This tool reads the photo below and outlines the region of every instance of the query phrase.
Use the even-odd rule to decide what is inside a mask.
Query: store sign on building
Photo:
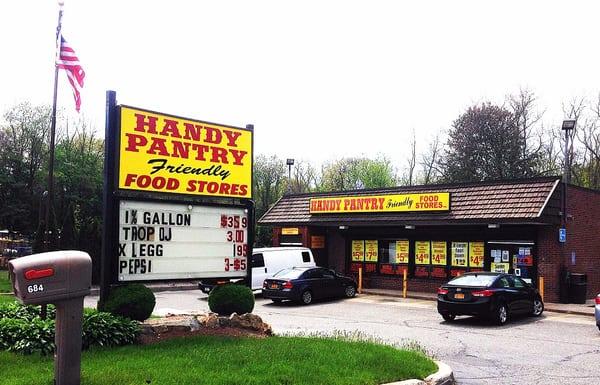
[[[407,212],[448,211],[450,208],[450,194],[446,192],[438,193],[404,194],[356,196],[322,197],[310,199],[310,214],[349,213],[366,213],[389,212]]]
[[[159,203],[148,204],[140,201],[121,201],[119,212],[118,281],[127,281],[158,279],[186,279],[198,277],[235,277],[246,274],[247,269],[247,259],[248,215],[243,208],[195,206],[183,204]]]
[[[252,194],[252,131],[244,129],[191,120],[129,107],[122,106],[120,110],[120,125],[119,172],[118,185],[119,189],[156,192],[231,197],[250,198]]]

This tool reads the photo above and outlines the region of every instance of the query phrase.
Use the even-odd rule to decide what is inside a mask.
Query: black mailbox
[[[23,257],[9,261],[9,270],[15,295],[23,304],[38,304],[53,303],[71,298],[82,297],[90,293],[92,267],[90,255],[80,251],[57,251]]]
[[[30,255],[9,261],[9,271],[15,296],[24,304],[43,304],[52,303],[56,306],[55,339],[56,348],[55,359],[55,385],[80,385],[80,373],[82,338],[83,298],[90,293],[92,265],[90,256],[86,252],[69,250]]]

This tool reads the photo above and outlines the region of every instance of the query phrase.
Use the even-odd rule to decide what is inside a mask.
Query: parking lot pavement
[[[429,352],[452,367],[459,384],[591,384],[600,380],[597,358],[600,354],[600,335],[591,317],[586,316],[546,312],[542,317],[513,319],[506,326],[498,327],[471,317],[461,317],[451,323],[444,322],[436,310],[436,303],[432,301],[363,295],[350,300],[337,300],[317,303],[307,306],[285,303],[277,305],[258,296],[254,312],[270,323],[276,333],[302,334],[319,333],[332,333],[336,331],[355,332],[374,337],[391,344],[403,344],[415,341]],[[197,290],[156,293],[157,301],[155,313],[160,314],[180,312],[208,312],[206,295]],[[87,297],[86,306],[95,305],[94,297]]]

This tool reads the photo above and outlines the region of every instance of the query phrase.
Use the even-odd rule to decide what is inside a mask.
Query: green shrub
[[[0,350],[6,350],[24,354],[38,353],[43,355],[50,354],[55,350],[54,339],[55,334],[54,307],[49,306],[48,313],[49,318],[45,320],[39,319],[39,307],[25,306],[17,303],[0,305]],[[99,312],[93,309],[85,309],[82,324],[82,348],[86,349],[92,346],[114,346],[132,344],[135,340],[139,331],[139,325],[134,321],[107,313]]]
[[[109,312],[114,315],[125,317],[133,320],[144,321],[150,317],[155,305],[155,297],[150,289],[141,284],[135,283],[117,287],[111,290],[105,303],[100,308],[101,311]]]
[[[227,285],[217,286],[210,292],[208,300],[210,310],[221,315],[229,315],[233,313],[241,314],[253,312],[254,304],[254,296],[250,288],[237,284],[225,284]]]
[[[31,320],[35,318],[40,316],[41,306],[23,305],[17,302],[11,302],[7,303],[0,303],[0,319],[5,318],[16,318],[20,319]],[[55,306],[50,303],[47,307],[47,319],[54,319],[56,312]]]
[[[133,344],[139,332],[139,326],[137,322],[105,312],[101,312],[91,309],[86,309],[84,313],[83,324],[83,332],[82,341],[83,349],[87,349],[91,346],[118,346],[122,345]]]
[[[54,339],[54,320],[48,319],[42,320],[38,317],[30,320],[14,318],[6,318],[0,319],[0,348],[6,350],[24,354],[29,354],[38,353],[44,355],[50,354],[55,350]]]

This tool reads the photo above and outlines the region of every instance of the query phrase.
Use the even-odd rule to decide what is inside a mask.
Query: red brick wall
[[[570,272],[587,274],[588,283],[587,298],[592,298],[600,292],[600,193],[584,189],[573,187],[569,187],[567,194],[567,241],[564,247],[563,260],[567,268]],[[571,258],[571,252],[575,252],[576,257],[574,266],[572,263]]]

